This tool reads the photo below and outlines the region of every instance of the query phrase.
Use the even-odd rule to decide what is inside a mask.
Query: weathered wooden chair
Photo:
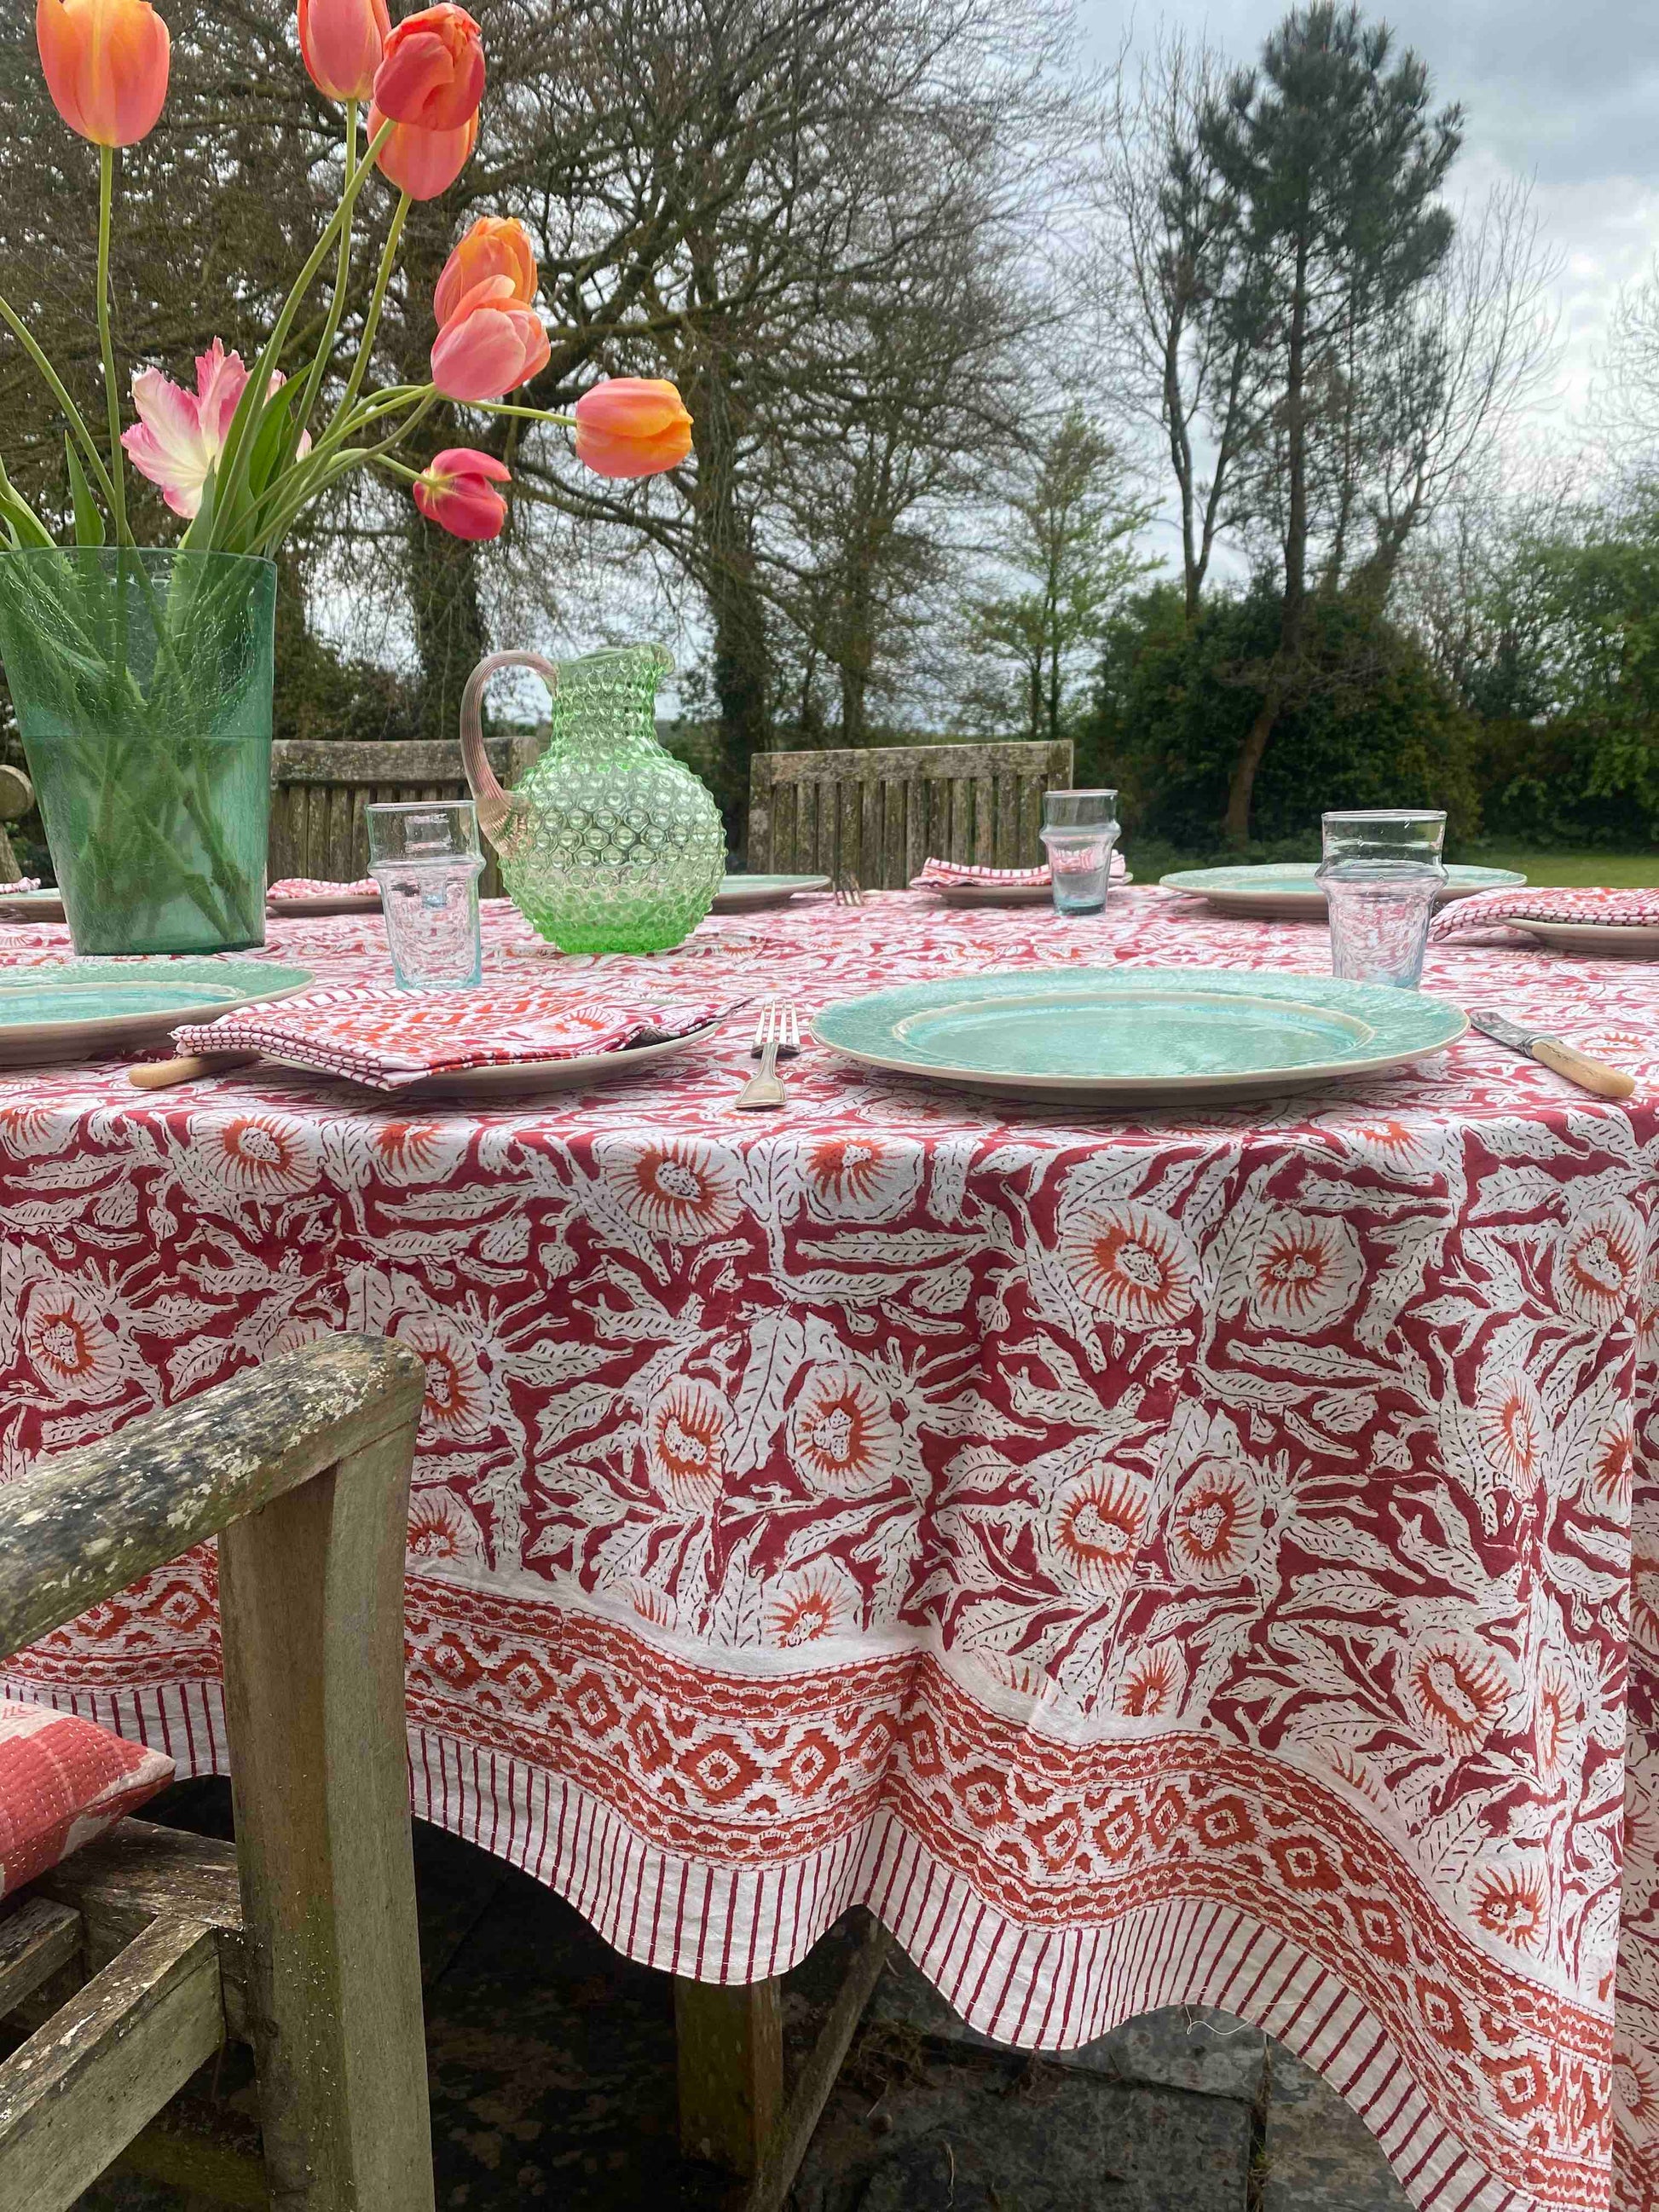
[[[6,1541],[0,1553],[0,1655],[17,1650],[217,1533],[226,1705],[237,1829],[236,1849],[126,1819],[0,1907],[0,2014],[15,2011],[62,1968],[81,1984],[0,2068],[0,2205],[17,2212],[63,2212],[232,2034],[254,2046],[267,2186],[282,2212],[430,2212],[434,2196],[409,1813],[404,1710],[403,1595],[409,1475],[423,1384],[417,1358],[380,1340],[343,1335],[302,1349],[90,1447],[52,1458],[4,1492]]]
[[[459,741],[362,742],[291,739],[273,743],[268,875],[272,882],[296,877],[351,882],[365,874],[369,862],[365,811],[369,805],[470,797]],[[501,781],[509,789],[538,754],[545,738],[526,734],[487,740],[491,762]],[[482,896],[501,896],[501,883],[492,854],[479,883]]]
[[[13,847],[4,825],[28,815],[34,805],[34,792],[30,780],[22,771],[9,765],[0,765],[0,884],[16,882],[21,872]]]
[[[751,763],[747,863],[752,872],[851,873],[865,889],[902,889],[930,857],[1004,866],[1035,866],[1043,856],[1039,839],[1043,793],[1071,785],[1073,757],[1071,741],[1020,741],[757,754]]]

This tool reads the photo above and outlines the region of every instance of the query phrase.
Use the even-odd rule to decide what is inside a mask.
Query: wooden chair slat
[[[369,866],[365,811],[368,805],[410,803],[423,799],[459,799],[470,796],[458,741],[374,742],[284,739],[272,744],[268,875],[272,881],[296,875],[339,881],[356,880]],[[521,733],[489,738],[486,747],[499,779],[512,788],[540,751],[544,738]],[[486,867],[479,881],[482,896],[500,896],[501,889],[495,856],[486,848]]]
[[[81,1956],[83,1942],[81,1917],[76,1911],[42,1896],[29,1896],[18,1909],[0,1922],[0,2018],[11,2012],[58,1970]]]
[[[1037,839],[1042,791],[1070,786],[1073,752],[1069,740],[843,749],[757,755],[751,770],[748,866],[757,872],[852,870],[869,889],[902,887],[929,856],[1003,866],[1034,866],[1042,857]]]
[[[0,2203],[40,2212],[65,2212],[148,2121],[219,2048],[225,2036],[214,1931],[198,1922],[162,1919],[142,1933],[0,2066]]]

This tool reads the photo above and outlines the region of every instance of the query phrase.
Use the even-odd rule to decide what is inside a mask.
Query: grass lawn
[[[1594,885],[1625,888],[1659,886],[1659,852],[1615,854],[1596,851],[1538,851],[1482,847],[1455,856],[1478,865],[1517,869],[1525,872],[1531,884],[1544,886]]]
[[[1518,870],[1526,875],[1529,883],[1540,886],[1659,887],[1659,851],[1613,853],[1593,849],[1536,850],[1480,843],[1453,850],[1449,858],[1469,864]],[[1224,864],[1230,856],[1223,851],[1184,852],[1158,839],[1139,839],[1127,834],[1123,840],[1124,856],[1139,882],[1156,882],[1163,873],[1177,869]],[[1317,859],[1317,848],[1311,844],[1300,852],[1287,848],[1247,854],[1246,860]]]

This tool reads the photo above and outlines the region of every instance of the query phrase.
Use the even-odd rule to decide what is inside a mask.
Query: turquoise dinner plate
[[[244,1006],[293,996],[313,981],[310,971],[264,961],[156,957],[125,959],[79,959],[0,969],[0,1066],[33,1066],[89,1059],[166,1038],[177,1024]]]
[[[1256,917],[1283,918],[1323,918],[1325,895],[1315,878],[1316,861],[1231,866],[1174,872],[1159,878],[1164,887],[1203,897],[1219,911]],[[1437,897],[1437,905],[1484,891],[1525,886],[1526,876],[1516,871],[1449,864],[1446,869],[1447,883]]]
[[[1124,968],[1003,972],[901,987],[832,1005],[817,1018],[812,1029],[817,1042],[870,1067],[1022,1098],[1145,1102],[1267,1096],[1409,1063],[1455,1041],[1468,1026],[1461,1010],[1415,992],[1297,974]]]
[[[823,875],[754,874],[726,876],[712,902],[714,913],[734,913],[782,905],[801,892],[830,890],[831,878]]]

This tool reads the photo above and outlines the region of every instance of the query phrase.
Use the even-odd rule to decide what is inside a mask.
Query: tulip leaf
[[[192,518],[180,542],[180,550],[197,550],[212,547],[217,499],[217,471],[210,471],[204,480],[197,514]]]
[[[94,497],[72,440],[66,435],[65,448],[73,505],[76,544],[82,547],[101,547],[106,541],[103,516]]]
[[[305,380],[295,378],[284,384],[270,397],[248,457],[246,477],[249,490],[254,498],[261,496],[291,461],[294,449],[297,448],[299,431],[291,420],[294,401],[304,394]]]
[[[45,550],[54,548],[55,542],[42,522],[14,487],[0,465],[0,521],[3,521],[15,547]]]

